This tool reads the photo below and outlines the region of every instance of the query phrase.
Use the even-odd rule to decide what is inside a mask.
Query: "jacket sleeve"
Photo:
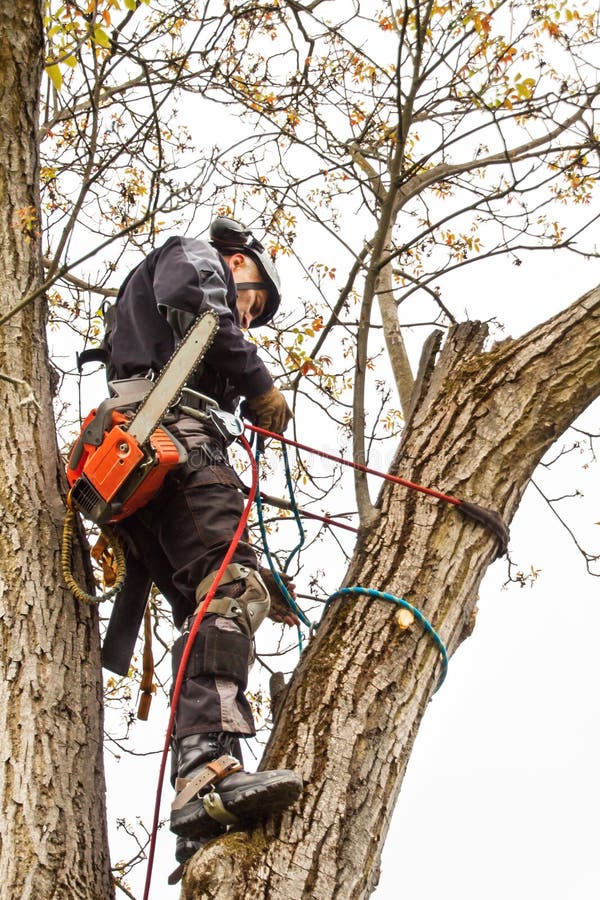
[[[205,363],[231,382],[242,396],[253,397],[269,390],[273,382],[254,345],[245,339],[233,309],[228,305],[228,288],[220,256],[211,245],[203,241],[177,237],[166,244],[156,263],[153,278],[154,291],[158,308],[174,331],[176,339],[181,339],[201,311],[212,309],[219,315],[220,327],[205,357]]]

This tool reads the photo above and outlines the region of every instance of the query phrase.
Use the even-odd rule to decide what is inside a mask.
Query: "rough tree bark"
[[[215,898],[222,900],[361,898],[369,895],[377,883],[381,850],[419,724],[439,678],[440,668],[436,647],[416,622],[407,633],[399,631],[391,604],[364,600],[335,601],[304,655],[292,679],[263,763],[265,767],[288,766],[300,771],[306,784],[302,799],[281,820],[249,833],[237,832],[211,844],[190,862],[184,882],[184,899]],[[498,510],[510,523],[535,466],[549,446],[600,392],[600,286],[557,316],[517,340],[507,340],[485,352],[486,326],[470,322],[452,328],[436,363],[421,378],[421,391],[392,468],[395,473]],[[404,597],[425,612],[452,654],[469,632],[482,577],[496,555],[495,538],[451,507],[386,482],[378,499],[379,517],[359,541],[344,584],[376,587]]]
[[[2,508],[0,531],[0,833],[0,883],[3,898],[84,898],[100,900],[114,896],[106,838],[102,752],[101,686],[96,617],[91,609],[78,606],[60,581],[59,548],[64,510],[59,492],[60,468],[52,410],[51,378],[45,337],[46,308],[38,302],[0,328],[0,501]],[[37,138],[38,96],[43,57],[42,0],[12,0],[0,9],[0,302],[2,315],[42,281],[39,223]]]

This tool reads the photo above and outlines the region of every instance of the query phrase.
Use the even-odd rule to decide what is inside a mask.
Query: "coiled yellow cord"
[[[101,533],[106,541],[112,548],[116,573],[112,587],[101,595],[90,594],[78,585],[73,575],[71,566],[72,558],[72,550],[75,520],[75,514],[69,493],[67,500],[67,510],[63,529],[61,555],[61,568],[62,576],[66,585],[78,601],[93,604],[97,604],[115,595],[121,588],[125,578],[126,570],[125,556],[121,542],[115,533],[108,529],[102,529]]]

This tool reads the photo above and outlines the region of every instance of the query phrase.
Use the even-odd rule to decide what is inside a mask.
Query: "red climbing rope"
[[[151,882],[160,812],[162,789],[179,697],[188,661],[198,629],[215,594],[224,572],[231,560],[245,528],[255,497],[258,486],[258,470],[251,447],[243,435],[239,437],[250,458],[252,470],[252,483],[244,510],[227,552],[218,570],[210,589],[197,612],[185,645],[172,694],[171,709],[160,766],[149,851],[146,877],[143,900],[148,900]]]
[[[264,438],[278,440],[294,447],[366,473],[371,474],[392,482],[458,506],[464,502],[455,497],[425,486],[414,483],[400,477],[379,471],[362,464],[340,457],[301,443],[246,422],[244,427]]]
[[[496,536],[498,543],[497,556],[502,556],[507,550],[509,538],[509,529],[500,514],[496,511],[456,497],[429,487],[423,486],[394,475],[373,469],[363,464],[357,463],[304,444],[246,422],[245,427],[263,438],[275,439],[297,448],[343,465],[380,478],[424,494],[453,505],[465,516],[489,529]]]

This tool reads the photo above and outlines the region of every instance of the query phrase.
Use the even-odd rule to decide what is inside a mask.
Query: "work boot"
[[[175,745],[172,749],[171,770],[171,784],[180,792],[182,781],[188,781],[200,772],[206,764],[225,754],[235,758],[241,766],[242,755],[240,741],[235,735],[224,732],[220,733],[197,734],[189,735],[175,741]],[[183,862],[177,854],[178,848],[180,853],[184,853],[184,844],[190,843],[204,843],[208,840],[226,832],[227,827],[213,820],[214,828],[199,838],[186,835],[186,840],[180,844],[181,836],[179,836],[176,845],[176,857],[179,862]],[[172,826],[172,831],[179,835]]]
[[[228,825],[246,825],[268,817],[292,804],[302,792],[302,780],[291,770],[276,770],[254,773],[244,772],[239,761],[226,751],[234,749],[236,738],[231,734],[196,734],[179,739],[177,743],[178,757],[178,773],[177,786],[179,793],[172,807],[170,828],[177,835],[194,840],[214,837],[223,832]]]

